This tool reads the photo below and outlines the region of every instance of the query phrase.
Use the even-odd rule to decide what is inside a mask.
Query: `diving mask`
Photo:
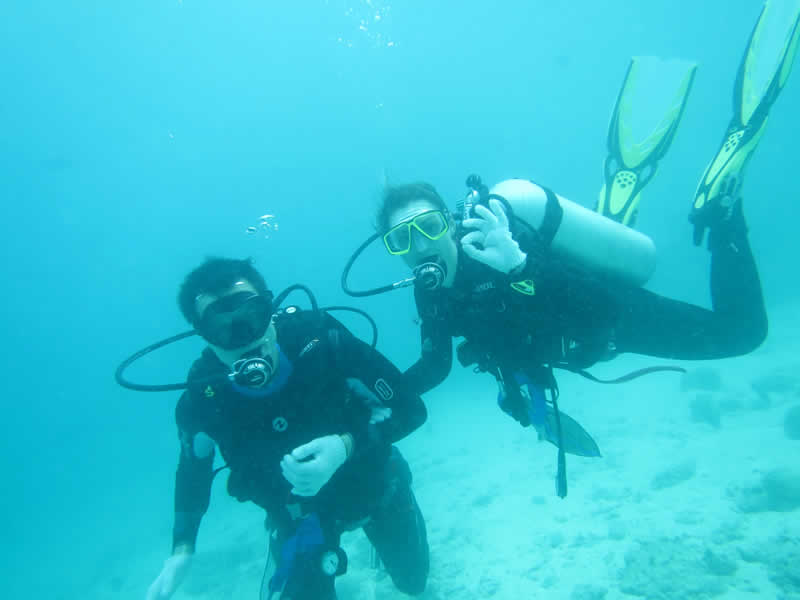
[[[405,255],[411,250],[411,231],[412,227],[428,239],[434,241],[440,239],[448,230],[448,220],[441,210],[430,210],[422,213],[409,220],[400,223],[389,230],[382,238],[389,253],[393,255]]]
[[[199,334],[211,344],[227,350],[231,350],[244,347],[254,342],[265,334],[270,323],[273,313],[272,294],[261,295],[248,291],[242,291],[220,298],[208,306],[196,324],[196,328]]]

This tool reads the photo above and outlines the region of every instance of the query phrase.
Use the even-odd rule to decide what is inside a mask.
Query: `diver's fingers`
[[[498,222],[498,219],[495,215],[490,209],[483,205],[476,205],[473,210],[477,214],[488,223],[489,226],[493,228],[497,226]]]
[[[467,244],[463,244],[463,250],[466,255],[472,259],[480,261],[481,253],[482,251],[478,250],[475,246]]]
[[[392,412],[391,408],[385,407],[376,407],[371,410],[370,424],[376,424],[382,422],[391,417]]]
[[[509,229],[509,224],[508,219],[506,215],[505,210],[502,204],[498,199],[492,198],[489,202],[490,207],[499,225],[505,229]]]
[[[466,228],[475,229],[485,233],[491,228],[491,225],[485,220],[481,218],[470,218],[462,220],[462,225]]]
[[[484,233],[480,231],[473,231],[468,233],[462,237],[461,242],[462,246],[467,247],[474,247],[475,244],[479,244],[483,245],[486,237]]]

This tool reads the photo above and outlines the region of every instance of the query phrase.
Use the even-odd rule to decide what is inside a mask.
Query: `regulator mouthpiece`
[[[445,269],[439,264],[435,262],[427,262],[418,266],[414,269],[415,281],[415,285],[427,291],[436,290],[442,286],[446,276]]]

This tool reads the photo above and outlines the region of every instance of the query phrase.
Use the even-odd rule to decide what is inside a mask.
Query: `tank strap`
[[[546,197],[545,213],[541,225],[538,230],[542,240],[546,246],[549,246],[554,238],[561,224],[563,217],[563,209],[559,202],[555,193],[547,187],[540,186],[545,193]]]

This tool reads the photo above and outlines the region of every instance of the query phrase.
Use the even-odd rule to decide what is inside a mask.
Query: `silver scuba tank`
[[[554,195],[563,213],[552,237],[551,248],[555,253],[580,264],[591,270],[637,286],[645,284],[653,273],[656,263],[656,249],[651,239],[645,235],[556,194]],[[545,219],[548,196],[544,188],[524,179],[508,179],[500,182],[490,189],[490,193],[505,198],[511,207],[516,217],[539,231]],[[465,204],[476,193],[473,189],[472,194],[468,194]]]

